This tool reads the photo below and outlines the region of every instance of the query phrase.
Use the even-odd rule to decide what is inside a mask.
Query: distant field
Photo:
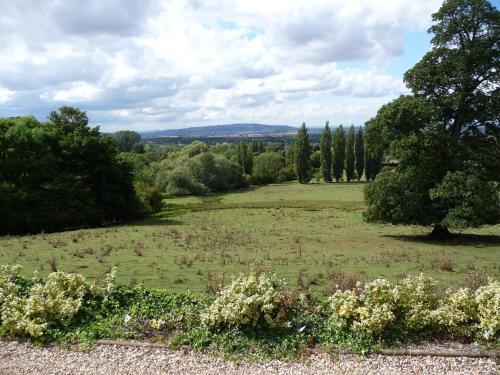
[[[125,284],[138,282],[150,286],[181,290],[203,291],[213,284],[213,280],[246,271],[252,267],[266,267],[287,278],[292,287],[299,280],[313,291],[324,291],[330,282],[329,275],[332,271],[355,272],[366,278],[381,276],[396,280],[407,273],[416,274],[422,272],[457,286],[471,269],[477,269],[497,278],[500,274],[500,225],[470,231],[446,243],[429,241],[424,235],[431,228],[369,224],[362,221],[363,200],[362,191],[363,184],[316,184],[302,185],[294,184],[272,185],[205,197],[166,198],[166,210],[153,218],[125,226],[74,231],[43,235],[0,238],[0,264],[15,263],[24,265],[26,274],[39,269],[42,275],[49,273],[51,259],[60,270],[81,273],[90,278],[101,277],[113,264],[118,266],[118,281]],[[451,261],[452,271],[441,270],[439,266],[444,261]]]

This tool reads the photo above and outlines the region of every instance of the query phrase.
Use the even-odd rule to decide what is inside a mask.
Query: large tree
[[[359,182],[363,175],[364,169],[364,143],[363,130],[360,126],[356,134],[355,145],[355,159],[356,173],[357,179]]]
[[[405,74],[405,82],[412,91],[414,96],[402,97],[381,108],[376,117],[367,124],[367,139],[369,134],[375,142],[372,151],[382,151],[398,160],[399,164],[395,171],[383,173],[365,189],[365,196],[368,206],[366,217],[370,220],[397,223],[434,225],[433,235],[443,236],[448,234],[448,228],[458,229],[496,223],[500,218],[500,74],[500,12],[485,0],[447,0],[433,17],[434,24],[429,31],[435,34],[432,40],[433,48],[411,69]]]
[[[41,123],[31,117],[21,117],[13,119],[0,119],[0,208],[0,233],[37,232],[42,230],[49,231],[113,223],[136,217],[141,210],[133,185],[133,176],[130,166],[117,158],[118,151],[114,142],[111,138],[100,133],[98,128],[89,128],[86,113],[70,107],[62,107],[59,111],[51,113],[48,123]]]
[[[345,136],[345,132],[341,124],[334,132],[333,137],[333,174],[336,181],[340,181],[343,177],[344,168],[345,164],[345,143],[346,145]]]
[[[349,130],[346,141],[345,161],[346,179],[349,182],[354,179],[355,169],[355,132],[353,124]]]
[[[308,183],[312,177],[312,173],[310,161],[310,156],[312,151],[307,130],[305,122],[299,129],[297,137],[295,141],[294,160],[295,166],[295,170],[298,181],[303,184]]]
[[[332,161],[333,157],[332,152],[332,136],[328,121],[327,121],[324,129],[321,136],[320,143],[320,158],[321,172],[324,182],[332,182]]]
[[[144,153],[144,146],[141,141],[141,136],[137,132],[131,131],[119,131],[115,133],[114,132],[113,137],[117,144],[118,148],[121,152],[131,152]]]

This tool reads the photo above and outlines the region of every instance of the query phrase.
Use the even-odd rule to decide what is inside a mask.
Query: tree
[[[457,145],[461,136],[483,127],[490,128],[497,128],[499,123],[500,67],[499,49],[500,45],[500,12],[486,0],[446,0],[437,13],[431,15],[435,24],[428,30],[434,34],[432,40],[433,48],[411,69],[405,73],[404,78],[407,85],[417,97],[423,98],[435,106],[442,127],[453,146]]]
[[[345,149],[346,145],[345,138],[345,133],[342,125],[340,125],[335,131],[333,135],[333,175],[336,181],[338,182],[343,178],[343,174],[345,162]]]
[[[310,157],[312,150],[309,142],[309,138],[305,122],[299,129],[297,137],[295,141],[295,149],[294,156],[295,170],[297,177],[298,181],[303,184],[308,183],[312,177],[312,172],[310,162]]]
[[[11,233],[52,231],[120,222],[137,217],[142,211],[133,186],[133,175],[129,163],[118,159],[116,145],[111,138],[100,133],[98,128],[89,128],[87,115],[78,109],[62,106],[57,112],[52,112],[48,123],[41,123],[32,117],[21,117],[13,119],[0,119],[0,203],[2,208],[0,215],[0,233]]]
[[[284,162],[282,158],[278,153],[274,152],[266,152],[262,153],[255,157],[254,164],[254,168],[253,179],[254,183],[263,184],[276,182],[281,171],[284,165]]]
[[[321,167],[321,172],[324,182],[332,182],[332,161],[333,157],[332,152],[332,136],[328,121],[327,121],[324,129],[321,136],[320,143]]]
[[[364,145],[363,130],[360,126],[356,134],[355,145],[355,159],[356,173],[357,179],[359,182],[363,175],[364,169]]]
[[[400,161],[395,171],[381,173],[365,190],[365,199],[368,207],[365,215],[367,220],[406,224],[434,225],[433,236],[447,236],[449,229],[461,229],[496,223],[500,218],[500,169],[499,82],[500,56],[498,52],[500,41],[500,13],[487,0],[447,0],[433,16],[434,25],[429,30],[435,34],[432,40],[433,48],[404,76],[407,86],[412,90],[413,96],[401,97],[381,108],[376,117],[368,122],[366,135],[367,151],[373,154],[382,151]]]
[[[349,182],[354,179],[355,171],[355,132],[354,127],[352,124],[347,135],[346,144],[346,149],[345,153],[346,155],[345,160],[346,180]]]
[[[295,159],[295,142],[293,141],[285,147],[285,165],[294,165]]]
[[[250,175],[252,174],[253,162],[253,145],[248,143],[248,145],[244,142],[240,142],[237,146],[236,152],[236,156],[238,163],[242,169],[243,173]]]
[[[131,131],[119,131],[113,134],[113,138],[116,142],[119,150],[122,152],[131,152],[144,153],[144,146],[141,142],[141,136],[137,132]]]

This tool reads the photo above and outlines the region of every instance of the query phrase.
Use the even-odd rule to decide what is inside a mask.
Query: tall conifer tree
[[[345,134],[342,124],[335,131],[333,137],[333,176],[337,182],[341,180],[343,176],[344,167],[345,161],[345,145],[346,143],[345,138]]]
[[[297,137],[295,143],[295,151],[294,155],[295,165],[295,170],[297,177],[298,181],[303,184],[309,182],[312,176],[312,172],[311,168],[310,159],[311,152],[312,152],[309,140],[307,129],[304,122],[300,128],[299,128]]]
[[[321,172],[324,182],[332,182],[332,161],[333,157],[332,152],[332,136],[328,121],[327,120],[325,127],[321,136],[320,147]]]
[[[361,127],[359,127],[359,128],[356,135],[355,146],[355,160],[357,180],[358,180],[359,182],[363,175],[364,167],[364,142],[363,131]]]
[[[346,180],[349,182],[354,179],[355,167],[355,132],[354,127],[352,124],[347,135],[346,144],[346,149],[345,153],[346,155],[345,160]]]

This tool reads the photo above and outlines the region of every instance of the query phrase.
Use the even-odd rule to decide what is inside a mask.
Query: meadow
[[[205,196],[167,197],[164,201],[165,209],[151,218],[126,225],[28,236],[8,236],[0,238],[0,264],[22,264],[27,276],[37,269],[43,277],[54,269],[80,273],[91,279],[102,280],[103,275],[113,266],[118,266],[117,281],[121,284],[139,284],[171,290],[216,291],[222,283],[230,281],[232,276],[254,269],[268,269],[285,278],[290,286],[321,293],[330,291],[334,284],[348,280],[365,279],[369,280],[379,276],[392,280],[400,279],[406,274],[418,275],[422,272],[452,286],[457,286],[478,275],[500,277],[500,225],[465,231],[445,242],[431,240],[426,236],[432,228],[367,223],[363,221],[363,183],[305,184],[290,183],[271,185]]]

